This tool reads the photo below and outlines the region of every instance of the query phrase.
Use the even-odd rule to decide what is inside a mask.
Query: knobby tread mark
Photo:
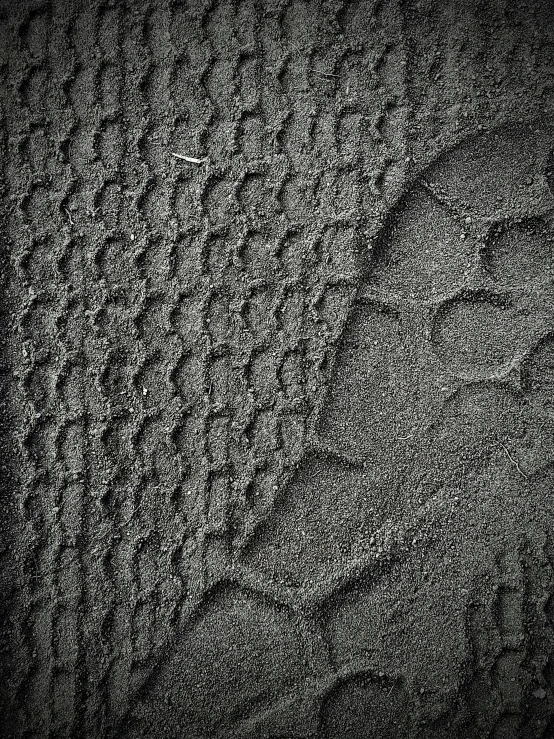
[[[553,582],[552,562],[549,555],[552,547],[550,538],[546,538],[542,551],[531,551],[525,541],[515,552],[502,552],[497,560],[498,568],[488,600],[480,598],[469,611],[469,633],[473,659],[465,694],[471,718],[470,727],[478,736],[497,737],[513,737],[549,736],[552,728],[552,708],[549,699],[551,688],[549,666],[554,634],[549,611]]]
[[[2,51],[4,168],[8,185],[5,230],[11,262],[3,305],[14,304],[16,332],[4,352],[13,366],[10,395],[20,474],[13,534],[19,558],[18,582],[7,606],[15,627],[10,728],[14,736],[101,736],[114,734],[150,677],[158,674],[182,622],[272,514],[279,491],[306,451],[326,388],[330,366],[356,292],[360,263],[376,213],[385,212],[402,190],[406,177],[410,129],[428,119],[424,111],[445,108],[442,85],[432,89],[433,101],[418,88],[422,68],[439,77],[462,49],[449,50],[439,30],[432,60],[419,45],[412,57],[406,39],[412,4],[355,3],[331,2],[329,15],[314,3],[289,0],[262,8],[249,0],[190,3],[95,0],[85,5],[49,0],[4,9],[8,40]],[[514,37],[509,59],[493,57],[505,80],[542,61]],[[437,114],[445,130],[426,129],[438,151],[456,127]],[[509,724],[520,703],[516,695],[502,697],[501,717]],[[292,611],[311,622],[310,608],[289,593]],[[206,165],[184,165],[173,152],[208,159]],[[522,670],[512,653],[496,670]],[[513,640],[506,618],[504,641]]]
[[[301,116],[335,87],[311,71],[302,106],[292,113],[295,88],[272,72],[289,61],[303,75],[301,52],[286,48],[293,39],[298,8],[292,4],[264,17],[260,27],[252,4],[212,3],[203,9],[185,5],[94,2],[85,9],[51,1],[8,15],[16,32],[9,70],[16,96],[6,107],[5,128],[15,137],[5,166],[17,203],[7,226],[17,267],[11,292],[25,296],[21,309],[22,377],[19,385],[23,459],[22,509],[24,513],[25,585],[14,601],[14,613],[22,608],[22,667],[18,695],[21,707],[33,695],[50,695],[39,711],[21,709],[20,725],[31,731],[66,733],[110,731],[132,695],[125,687],[148,673],[152,642],[164,641],[163,614],[176,614],[202,581],[204,544],[192,545],[193,534],[243,537],[270,509],[282,472],[300,457],[306,433],[305,411],[322,382],[323,352],[318,342],[298,342],[300,326],[322,324],[332,340],[350,289],[332,278],[340,263],[309,279],[309,265],[322,250],[328,265],[335,256],[331,243],[339,234],[346,255],[355,233],[347,181],[338,233],[332,219],[305,253],[300,274],[291,261],[298,258],[290,237],[305,241],[306,213],[279,196],[286,181],[298,181],[307,156],[293,164],[297,145],[284,134],[288,120],[301,127]],[[173,149],[223,159],[220,179],[231,199],[236,220],[213,208],[213,184],[202,168],[168,167]],[[315,108],[307,147],[316,152],[318,139],[336,149],[334,113]],[[278,178],[274,184],[256,163],[275,143]],[[272,219],[286,218],[282,226],[258,242],[259,256],[249,247],[272,223],[259,212],[273,201]],[[310,64],[340,71],[341,58],[329,59],[311,48]],[[274,269],[260,283],[256,263],[270,248]],[[190,300],[199,307],[200,331],[194,342],[188,329],[194,317],[185,307]],[[268,333],[264,315],[274,314],[278,341]],[[288,357],[296,358],[299,375],[282,371]],[[56,593],[48,606],[41,596],[49,582]],[[49,187],[55,173],[66,183],[59,193]],[[45,651],[42,628],[51,633],[51,658]],[[311,181],[316,188],[333,186],[318,173]],[[170,563],[172,593],[160,563]],[[92,652],[87,646],[92,632],[102,635]],[[237,366],[235,387],[227,386],[231,366]],[[57,89],[51,73],[60,69],[63,84]],[[163,512],[151,503],[156,496],[168,503]],[[268,371],[275,379],[268,391],[262,378]],[[185,308],[180,326],[172,321],[181,306]],[[230,307],[232,324],[219,324]],[[36,573],[41,570],[51,578],[42,585]],[[260,201],[257,190],[274,194]],[[226,162],[228,140],[234,159]],[[163,355],[169,343],[174,361]],[[242,108],[232,112],[237,94]],[[194,301],[204,291],[211,299]],[[261,95],[268,82],[273,93]]]

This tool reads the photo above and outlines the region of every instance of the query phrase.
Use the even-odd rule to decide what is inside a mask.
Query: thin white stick
[[[180,160],[195,164],[200,164],[204,163],[209,160],[206,158],[198,158],[186,155],[179,154],[172,151],[172,156]]]

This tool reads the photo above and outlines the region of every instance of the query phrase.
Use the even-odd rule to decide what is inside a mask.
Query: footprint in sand
[[[448,672],[461,674],[463,619],[448,605],[462,587],[447,561],[437,561],[434,574],[446,584],[438,598],[430,580],[411,591],[412,573],[428,558],[404,546],[402,556],[412,569],[405,574],[374,570],[369,582],[356,582],[386,550],[395,534],[418,521],[427,522],[439,506],[480,488],[482,479],[494,487],[494,475],[486,476],[489,466],[509,467],[512,472],[526,474],[520,454],[531,427],[543,413],[552,413],[554,382],[554,231],[551,224],[554,200],[546,175],[554,139],[550,129],[505,128],[470,139],[439,158],[420,177],[394,209],[377,238],[337,352],[328,392],[320,414],[315,445],[280,495],[268,520],[257,530],[242,554],[242,565],[276,587],[299,592],[319,614],[331,655],[331,676],[312,689],[316,717],[309,736],[376,737],[409,735],[418,660],[425,664],[427,685],[435,681],[438,695]],[[195,726],[199,736],[216,733],[249,710],[302,692],[301,685],[314,684],[304,660],[306,634],[286,605],[231,584],[212,593],[152,685],[150,699],[158,706],[170,704],[173,727]],[[436,628],[446,635],[440,651],[427,635]],[[283,736],[283,728],[262,732],[258,736]],[[294,702],[289,726],[300,725]],[[359,562],[359,575],[346,575]],[[409,619],[418,608],[419,622]],[[375,670],[380,660],[387,672]],[[375,633],[384,635],[376,645]]]
[[[445,154],[423,173],[394,210],[373,246],[372,257],[339,346],[328,394],[320,415],[315,448],[286,488],[272,516],[254,537],[245,555],[250,566],[293,583],[315,587],[357,555],[386,527],[409,520],[431,496],[462,488],[468,478],[477,475],[500,449],[514,458],[527,426],[529,401],[549,406],[554,382],[553,296],[554,234],[550,221],[554,200],[546,179],[547,158],[552,145],[551,131],[516,128],[481,135]]]

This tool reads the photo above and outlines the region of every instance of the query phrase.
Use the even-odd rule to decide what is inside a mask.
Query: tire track
[[[287,692],[277,679],[273,695],[243,702],[235,729],[300,735],[292,718],[306,710],[306,731],[317,732],[317,706],[324,706],[329,727],[335,726],[350,688],[365,697],[401,685],[361,665],[329,670],[316,619],[294,587],[260,583],[257,572],[243,571],[237,559],[280,500],[280,491],[313,444],[315,427],[371,238],[416,169],[478,126],[518,113],[524,92],[533,111],[551,109],[546,0],[539,0],[528,14],[501,1],[490,9],[436,3],[290,0],[267,3],[245,0],[68,3],[64,0],[30,1],[4,10],[8,51],[2,52],[4,169],[8,185],[5,231],[13,268],[8,274],[4,304],[14,298],[16,330],[3,354],[21,457],[20,484],[12,483],[20,511],[11,528],[22,575],[6,607],[18,630],[13,639],[14,695],[11,706],[14,736],[115,736],[131,710],[148,710],[148,684],[163,679],[165,659],[214,617],[203,597],[221,586],[220,611],[233,624],[234,589],[264,592],[262,597],[236,597],[238,617],[248,620],[248,609],[283,616],[290,608],[304,635],[306,662],[317,664],[318,679]],[[532,690],[552,691],[550,626],[528,605],[552,590],[547,575],[527,574],[535,566],[524,549],[498,562],[498,593],[473,613],[474,684],[460,697],[467,721],[492,736],[530,735],[531,716],[545,737],[553,725],[547,702]],[[352,581],[375,555],[373,547],[347,572]],[[436,721],[446,731],[456,711],[450,704]],[[174,158],[173,153],[208,159],[199,166]],[[273,729],[261,729],[270,713]],[[414,696],[419,707],[432,699]]]

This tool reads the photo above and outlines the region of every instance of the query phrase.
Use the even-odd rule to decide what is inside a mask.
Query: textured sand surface
[[[0,6],[1,145],[0,354],[0,558],[2,674],[0,736],[19,738],[173,737],[490,739],[554,738],[554,9],[550,1],[276,0],[5,0]]]

